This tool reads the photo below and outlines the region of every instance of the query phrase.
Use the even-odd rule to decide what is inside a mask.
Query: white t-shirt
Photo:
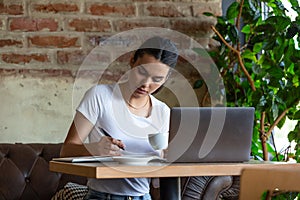
[[[88,90],[78,107],[77,110],[81,113],[95,126],[89,135],[89,142],[98,142],[104,134],[102,133],[101,129],[105,130],[114,138],[122,140],[126,147],[126,150],[130,152],[145,153],[159,153],[150,146],[147,134],[161,132],[165,133],[169,131],[169,124],[170,110],[168,106],[151,95],[150,96],[152,107],[149,118],[142,117],[132,114],[128,108],[122,96],[119,86],[115,83],[110,85],[97,85]],[[122,195],[139,196],[149,192],[149,184],[150,180],[147,178],[126,178],[124,179],[89,179],[88,186],[94,190],[114,194]]]

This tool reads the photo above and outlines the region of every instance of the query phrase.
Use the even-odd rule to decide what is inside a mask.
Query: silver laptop
[[[169,145],[167,156],[167,162],[241,162],[248,161],[250,157],[254,116],[254,108],[250,107],[175,107],[171,109]]]

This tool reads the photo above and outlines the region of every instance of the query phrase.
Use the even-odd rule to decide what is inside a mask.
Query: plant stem
[[[236,26],[238,29],[239,31],[240,27],[240,21],[243,7],[244,1],[245,0],[241,0],[240,5],[239,12],[237,17]]]
[[[242,70],[247,78],[247,79],[250,84],[252,91],[256,91],[256,89],[254,85],[254,83],[252,79],[244,65],[244,64],[240,53],[241,52],[231,46],[229,43],[227,43],[223,37],[214,26],[211,26],[212,29],[218,36],[226,46],[230,49],[237,55],[238,61],[242,69]]]
[[[236,26],[239,31],[240,31],[240,23],[242,12],[244,1],[245,0],[241,0],[240,5],[239,11],[236,21]],[[240,47],[240,40],[238,39],[237,49],[239,52],[241,48]]]
[[[280,116],[278,116],[274,122],[270,127],[267,133],[266,132],[266,137],[269,137],[271,134],[273,130],[281,120],[286,114],[289,109],[288,108],[286,109],[282,112]]]
[[[263,159],[267,161],[268,159],[268,153],[266,144],[267,140],[270,136],[273,130],[278,124],[281,120],[286,114],[289,109],[287,108],[278,116],[274,122],[270,127],[266,133],[265,130],[264,126],[265,118],[265,112],[263,112],[261,113],[260,128],[260,133],[261,133],[260,137],[262,144],[263,155]]]
[[[262,146],[263,154],[263,159],[266,161],[270,160],[268,158],[267,144],[266,146],[267,138],[268,138],[265,132],[265,126],[264,128],[265,120],[265,112],[263,112],[261,113],[260,126],[260,137]]]

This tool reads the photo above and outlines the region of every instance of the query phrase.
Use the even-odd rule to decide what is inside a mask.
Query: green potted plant
[[[220,46],[215,50],[210,52],[211,57],[213,58],[222,75],[226,91],[227,106],[251,106],[256,108],[255,115],[252,149],[252,154],[257,159],[269,160],[270,155],[275,160],[281,161],[288,159],[282,154],[277,152],[275,146],[271,143],[269,139],[273,132],[275,127],[282,127],[287,119],[299,120],[294,130],[287,135],[290,142],[296,142],[295,153],[289,154],[289,156],[300,162],[300,148],[299,144],[300,140],[300,113],[299,109],[300,89],[299,83],[300,75],[300,19],[299,15],[300,11],[298,0],[289,0],[291,7],[297,15],[294,19],[289,16],[281,1],[273,0],[265,0],[261,1],[255,0],[242,0],[234,2],[230,5],[225,16],[215,16],[217,19],[217,25],[212,27],[217,36],[214,38],[220,42]],[[268,8],[268,12],[263,12],[262,8]],[[212,16],[209,12],[205,15]],[[195,84],[197,87],[202,85]]]

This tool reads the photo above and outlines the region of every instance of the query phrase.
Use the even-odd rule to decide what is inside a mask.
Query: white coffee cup
[[[153,148],[153,149],[158,150],[166,149],[168,145],[168,138],[169,134],[168,132],[166,133],[159,133],[149,134],[148,137],[149,142]]]

